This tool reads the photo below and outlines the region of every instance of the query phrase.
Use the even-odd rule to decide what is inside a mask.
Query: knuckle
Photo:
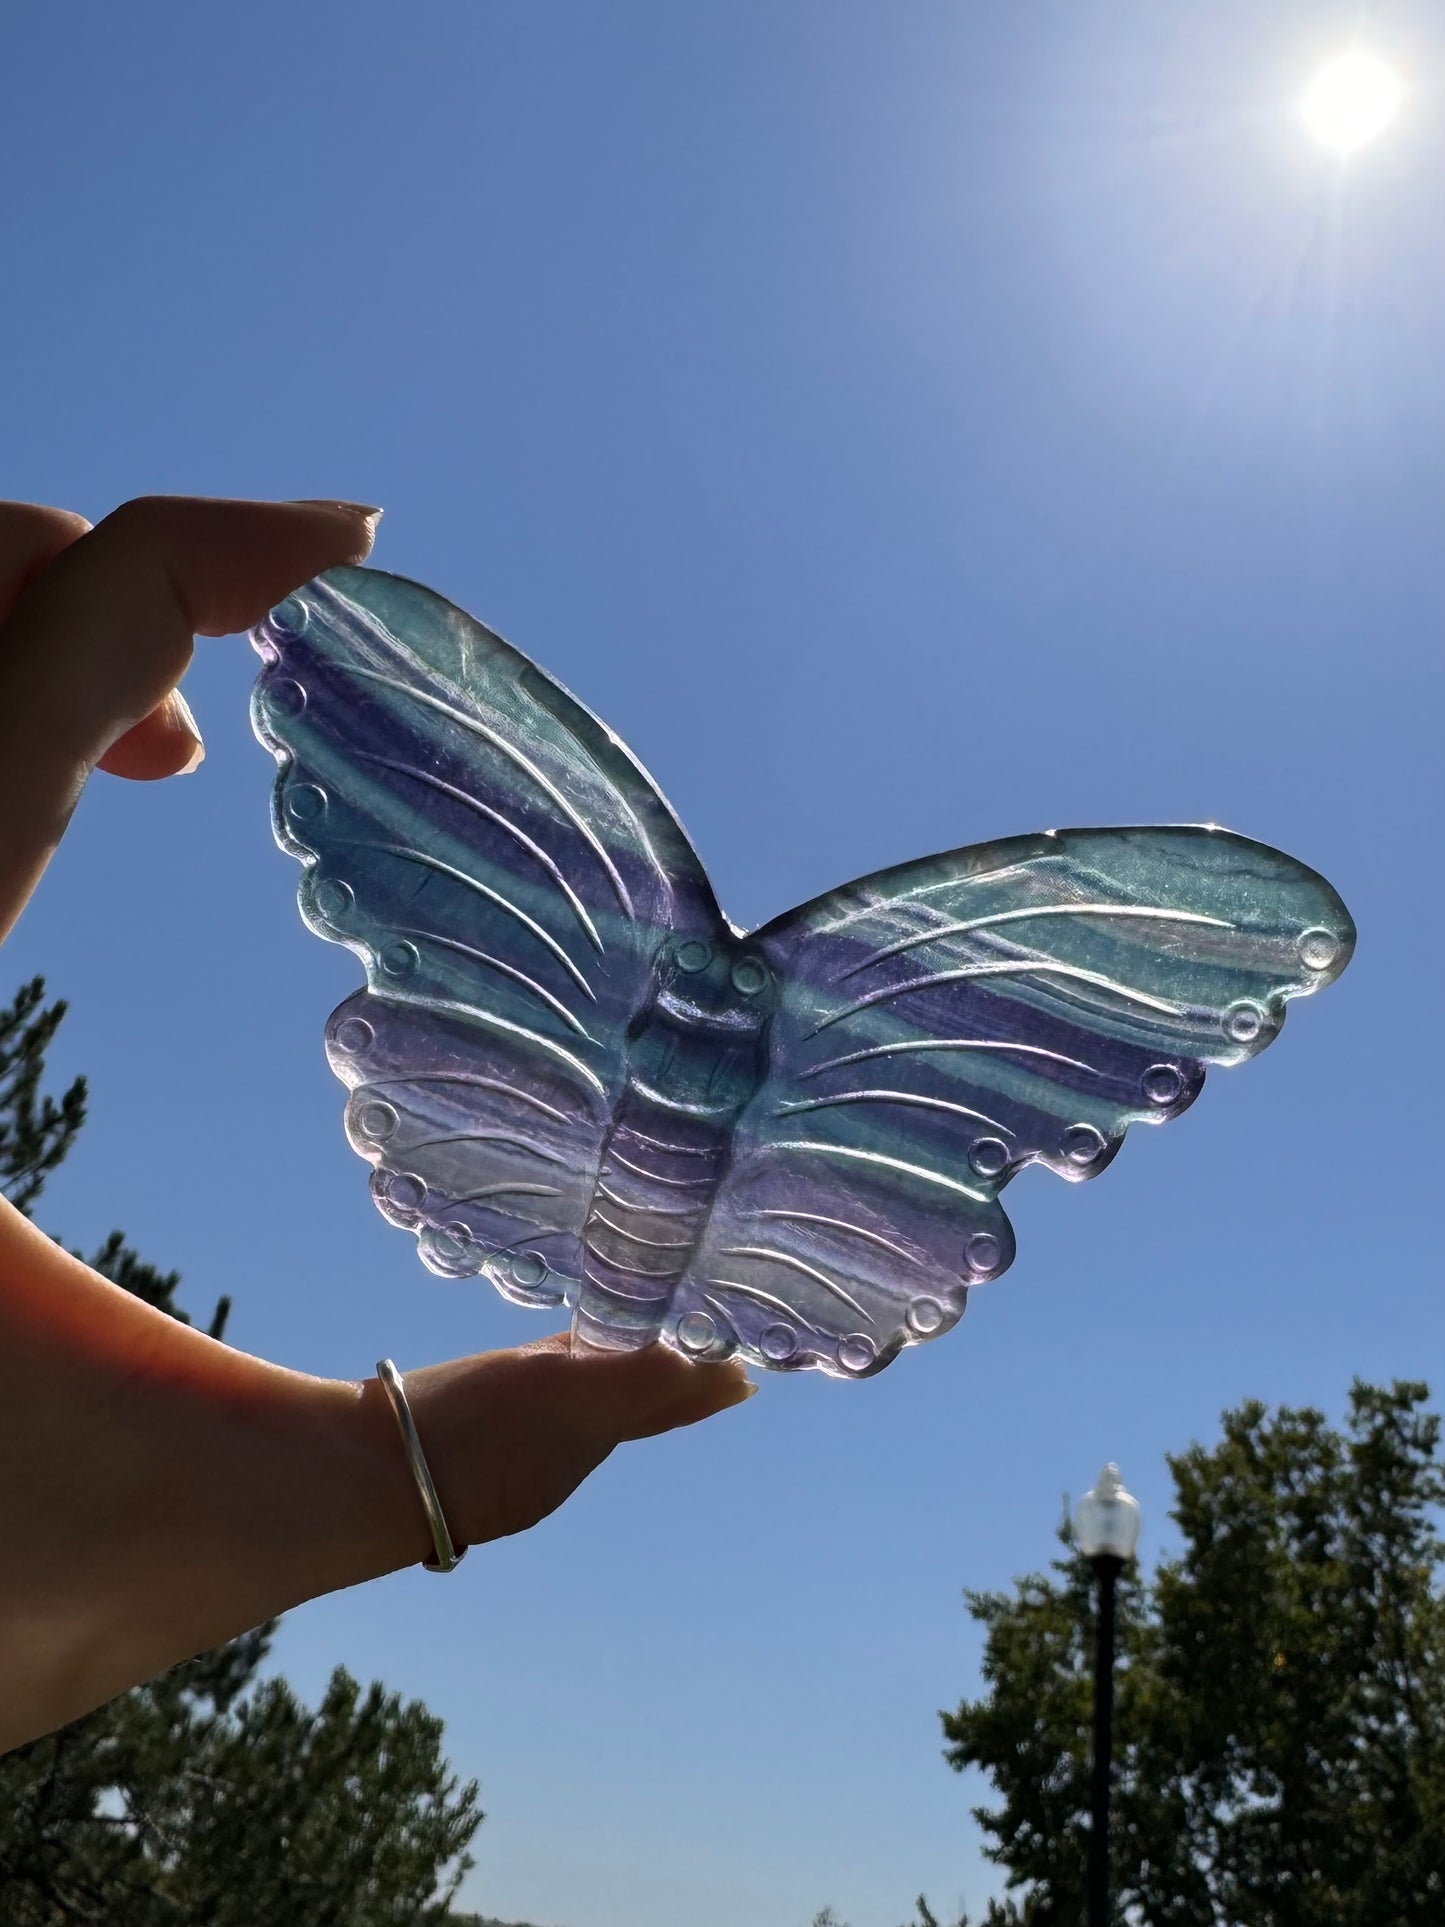
[[[131,498],[121,504],[108,515],[101,526],[110,531],[129,537],[153,533],[165,524],[172,504],[172,498],[150,495]]]
[[[29,568],[42,567],[87,531],[90,525],[85,518],[74,512],[46,505],[17,502],[0,502],[0,548],[7,560],[12,559]]]

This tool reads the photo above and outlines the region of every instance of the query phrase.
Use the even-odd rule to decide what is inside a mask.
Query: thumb
[[[100,757],[98,767],[108,773],[134,780],[155,780],[196,770],[206,754],[198,726],[188,703],[178,688],[123,734]]]
[[[565,1333],[520,1349],[482,1355],[406,1374],[407,1396],[452,1534],[459,1543],[476,1543],[524,1530],[557,1508],[618,1444],[689,1425],[748,1400],[756,1390],[739,1361],[693,1364],[657,1343],[628,1353],[572,1348]],[[384,1398],[378,1381],[368,1381],[363,1396]]]

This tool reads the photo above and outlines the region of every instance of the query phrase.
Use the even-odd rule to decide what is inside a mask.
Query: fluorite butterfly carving
[[[663,1340],[687,1354],[862,1377],[958,1322],[972,1284],[1000,1275],[1015,1249],[998,1193],[1028,1163],[1080,1180],[1107,1166],[1131,1122],[1174,1118],[1199,1094],[1206,1066],[1253,1057],[1279,1032],[1286,1002],[1338,977],[1355,942],[1350,916],[1327,882],[1287,856],[1212,826],[1055,831],[931,856],[848,884],[745,935],[722,916],[703,867],[667,803],[624,745],[549,676],[464,612],[416,583],[346,567],[308,584],[257,628],[256,731],[281,765],[273,799],[277,840],[304,864],[299,905],[310,928],[361,957],[368,982],[330,1017],[327,1054],[349,1092],[346,1125],[385,1217],[416,1234],[425,1264],[449,1278],[483,1273],[515,1303],[571,1307],[577,1336],[613,1348]]]

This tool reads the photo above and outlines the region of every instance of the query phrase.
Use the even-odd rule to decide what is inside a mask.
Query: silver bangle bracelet
[[[377,1375],[386,1393],[399,1428],[407,1458],[433,1538],[435,1554],[422,1562],[425,1571],[449,1573],[459,1565],[467,1550],[465,1546],[457,1547],[452,1539],[407,1400],[401,1375],[391,1359],[381,1359],[376,1366]]]

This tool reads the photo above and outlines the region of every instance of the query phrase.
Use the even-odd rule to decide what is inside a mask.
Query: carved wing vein
[[[816,1077],[828,1071],[861,1062],[883,1058],[906,1052],[943,1050],[1000,1051],[1034,1056],[1062,1064],[1095,1076],[1100,1074],[1096,1068],[1086,1062],[1046,1048],[1007,1040],[946,1039],[924,1038],[899,1042],[856,1051],[799,1069],[799,1077]]]
[[[781,1313],[789,1321],[816,1332],[818,1328],[795,1307],[785,1300],[763,1290],[734,1280],[709,1278],[706,1283],[718,1290],[731,1292]],[[709,1303],[725,1317],[729,1316],[728,1309],[704,1293]]]
[[[356,750],[356,758],[413,779],[451,797],[494,823],[515,840],[545,871],[564,897],[588,939],[600,955],[605,953],[605,946],[589,913],[553,858],[518,826],[501,812],[462,789],[425,770],[366,751]]]
[[[885,1170],[897,1171],[921,1179],[952,1191],[978,1204],[988,1204],[992,1195],[925,1166],[917,1165],[862,1148],[828,1143],[809,1139],[801,1139],[779,1144],[773,1147],[781,1151],[818,1154],[848,1158]]]
[[[585,1042],[593,1045],[597,1042],[563,1000],[538,983],[518,967],[455,939],[414,928],[398,929],[397,935],[406,936],[456,952],[511,978],[549,1007]]]
[[[480,1130],[456,1132],[437,1136],[397,1148],[400,1154],[409,1158],[418,1152],[456,1143],[493,1143],[509,1146],[552,1164],[566,1164],[568,1159],[553,1151],[534,1144],[509,1132]]]
[[[916,1264],[916,1258],[902,1246],[878,1233],[851,1222],[813,1213],[777,1208],[762,1208],[758,1214],[762,1218],[771,1218],[816,1224],[846,1232],[876,1244],[912,1264]]]
[[[503,894],[460,868],[412,847],[357,839],[337,843],[335,847],[359,848],[399,858],[450,878],[489,900],[526,927],[560,962],[590,1001],[596,1002],[595,995],[587,979],[566,950],[550,933]]]
[[[864,1307],[834,1279],[817,1268],[790,1254],[772,1247],[751,1245],[722,1247],[717,1254],[721,1257],[746,1257],[766,1260],[783,1265],[811,1278],[837,1299],[851,1308],[868,1323],[874,1322]]]
[[[901,996],[947,983],[992,976],[1013,975],[1058,976],[1094,985],[1131,1002],[1172,1017],[1182,1018],[1187,1014],[1181,1007],[1099,973],[1082,967],[1047,959],[1033,959],[1024,961],[994,962],[965,966],[953,970],[933,973],[873,992],[852,1004],[821,1019],[807,1035],[813,1035],[867,1008],[896,999]]]
[[[507,1195],[546,1197],[560,1197],[566,1194],[557,1187],[525,1182],[499,1182],[478,1189],[452,1201],[454,1208],[471,1203],[480,1202],[493,1197]]]
[[[559,1042],[478,1006],[432,995],[418,996],[388,986],[385,991],[372,991],[384,1001],[430,1013],[443,1013],[491,1028],[511,1037],[523,1039],[563,1061],[599,1095],[606,1096],[604,1083],[587,1064]]]
[[[823,1097],[787,1102],[777,1107],[773,1114],[779,1117],[852,1103],[895,1102],[960,1115],[984,1124],[1008,1137],[1016,1135],[1009,1127],[971,1107],[927,1095],[883,1089],[849,1091]]]
[[[920,945],[1009,923],[1046,917],[1084,915],[1109,918],[1128,918],[1209,926],[1232,931],[1238,927],[1224,919],[1205,914],[1159,907],[1086,902],[1037,906],[996,913],[978,918],[947,923],[897,940],[843,971],[835,981],[841,981],[893,956]]]
[[[623,880],[604,845],[586,819],[551,780],[527,757],[478,719],[426,691],[417,688],[399,679],[354,663],[347,663],[348,673],[383,685],[446,716],[464,729],[486,741],[524,772],[551,800],[584,839],[606,875],[626,916],[635,921],[635,911]]]
[[[367,1090],[435,1083],[454,1083],[489,1089],[537,1109],[564,1125],[569,1121],[567,1114],[530,1091],[510,1085],[503,1080],[466,1072],[423,1072],[370,1080],[357,1088]]]

